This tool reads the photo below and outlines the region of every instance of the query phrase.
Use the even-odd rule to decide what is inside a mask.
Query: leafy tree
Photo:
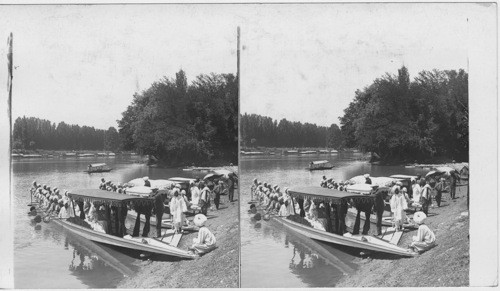
[[[468,160],[468,77],[464,70],[454,71],[422,71],[411,83],[407,68],[402,67],[395,76],[389,74],[377,79],[369,86],[356,91],[354,99],[344,111],[344,116],[340,117],[344,146],[357,147],[364,151],[377,152],[384,161],[392,161],[421,159],[427,159],[434,156],[447,157],[463,160]]]
[[[199,75],[189,86],[184,71],[180,70],[176,75],[175,79],[164,78],[152,84],[151,87],[141,93],[136,93],[132,103],[122,115],[122,119],[118,121],[119,127],[119,133],[125,149],[134,149],[148,155],[152,155],[165,164],[170,165],[228,162],[237,163],[237,156],[238,120],[237,121],[238,97],[237,79],[232,74],[221,74]]]

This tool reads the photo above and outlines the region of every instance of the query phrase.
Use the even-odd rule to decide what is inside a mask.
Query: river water
[[[30,198],[29,189],[34,180],[40,183],[61,189],[98,188],[101,177],[111,181],[123,183],[139,177],[148,176],[152,179],[166,179],[172,177],[198,177],[199,173],[185,172],[180,169],[168,169],[154,168],[135,162],[133,158],[101,158],[73,158],[35,159],[17,160],[13,162],[12,169],[13,173],[12,186],[14,205],[13,213],[14,221],[14,288],[34,288],[38,289],[53,288],[115,288],[125,276],[130,276],[137,272],[140,262],[137,254],[89,241],[66,231],[61,227],[52,223],[41,223],[41,229],[37,230],[30,222],[33,217],[28,217]],[[90,162],[105,162],[114,169],[109,173],[87,174],[83,172]]]
[[[428,170],[416,168],[406,168],[402,166],[383,166],[373,165],[361,160],[362,155],[357,153],[343,153],[332,155],[282,156],[266,156],[240,157],[240,182],[241,190],[240,194],[241,264],[241,287],[249,288],[256,287],[334,287],[341,278],[356,271],[359,261],[359,251],[313,240],[290,231],[272,220],[255,222],[248,213],[250,197],[250,189],[253,178],[273,184],[278,184],[281,188],[297,186],[319,186],[323,175],[336,181],[349,179],[354,176],[370,173],[372,177],[400,174],[414,175],[419,174],[425,174]],[[327,159],[335,165],[334,169],[321,171],[309,171],[305,169],[310,161]]]

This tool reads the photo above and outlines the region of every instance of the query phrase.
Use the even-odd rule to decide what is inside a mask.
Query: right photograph
[[[469,286],[469,111],[468,50],[464,44],[467,38],[469,16],[485,8],[475,4],[435,3],[374,3],[364,4],[259,5],[252,10],[252,23],[242,28],[240,120],[240,181],[241,288],[286,287],[374,287]]]

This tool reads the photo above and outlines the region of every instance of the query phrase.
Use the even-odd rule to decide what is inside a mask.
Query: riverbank
[[[157,261],[145,260],[140,262],[139,271],[136,275],[125,279],[119,284],[118,288],[235,288],[239,287],[239,256],[240,238],[238,214],[239,204],[239,194],[236,190],[234,196],[235,202],[229,202],[227,195],[221,197],[223,203],[219,210],[209,210],[206,225],[215,236],[217,241],[217,249],[203,256],[193,260],[185,260],[173,262]],[[192,242],[193,238],[197,237],[197,232],[187,234],[183,235],[179,247],[185,250]]]
[[[335,287],[436,287],[469,286],[469,266],[470,262],[469,253],[469,218],[467,206],[467,185],[457,187],[457,199],[451,201],[448,193],[443,193],[444,199],[440,208],[431,208],[426,223],[435,233],[437,240],[437,246],[430,250],[414,258],[399,258],[387,259],[376,257],[367,257],[360,260],[360,267],[356,273],[345,277]],[[398,246],[406,247],[412,242],[412,236],[416,235],[416,230],[405,232]]]

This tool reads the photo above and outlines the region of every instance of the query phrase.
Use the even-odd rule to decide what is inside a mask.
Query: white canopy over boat
[[[372,185],[376,185],[380,187],[390,187],[393,181],[397,181],[397,179],[389,177],[370,177],[371,181],[372,181]],[[366,182],[366,178],[362,175],[359,175],[352,178],[347,181],[348,183],[353,185],[356,184],[362,184]]]
[[[373,188],[373,187],[377,187],[377,185],[373,185],[364,183],[365,184],[358,184],[348,185],[346,189],[347,191],[348,192],[362,194],[366,195],[370,194]]]
[[[175,182],[163,179],[151,180],[150,178],[149,180],[151,184],[151,188],[156,188],[160,190],[165,190],[170,188],[174,186]],[[137,178],[128,182],[127,184],[131,186],[136,187],[144,186],[145,182],[143,178]]]

